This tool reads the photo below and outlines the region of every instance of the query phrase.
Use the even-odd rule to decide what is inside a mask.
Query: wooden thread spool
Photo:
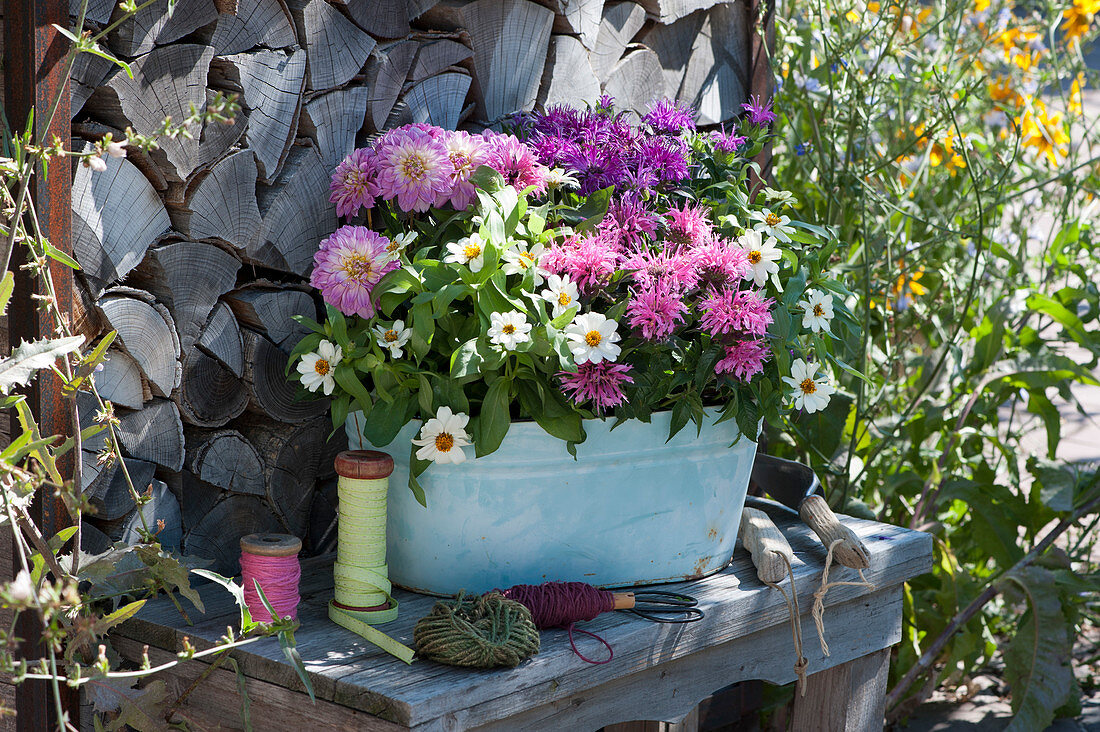
[[[258,583],[264,596],[280,617],[297,617],[297,608],[300,601],[298,590],[301,572],[297,556],[302,548],[302,540],[289,534],[255,533],[240,538],[242,578],[245,602],[253,619],[262,622],[270,622],[274,619],[261,599],[256,588]]]

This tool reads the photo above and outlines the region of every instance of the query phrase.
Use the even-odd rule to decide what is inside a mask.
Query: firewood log
[[[167,309],[152,300],[151,296],[126,288],[114,288],[98,301],[98,305],[111,329],[117,332],[116,342],[132,357],[155,393],[165,397],[178,385],[180,374],[177,361],[180,354],[179,342],[174,323]]]
[[[236,423],[239,430],[255,447],[263,460],[265,484],[269,501],[287,532],[302,537],[306,528],[325,437],[332,425],[326,416],[298,425],[280,424],[256,415],[249,415]]]
[[[367,82],[371,91],[367,107],[366,122],[372,131],[385,130],[386,122],[411,72],[418,53],[420,44],[414,40],[405,40],[379,47],[367,62],[366,73]]]
[[[248,113],[247,142],[257,157],[259,177],[265,181],[272,181],[277,177],[296,133],[306,70],[306,51],[299,49],[290,54],[280,51],[262,49],[254,52],[235,54],[217,58],[211,65],[211,82],[214,87],[242,93],[242,102]]]
[[[645,113],[651,102],[666,96],[665,82],[658,57],[653,51],[643,46],[637,46],[624,56],[611,71],[604,84],[604,92],[615,98],[616,109],[631,110],[641,115]]]
[[[108,536],[88,521],[82,521],[81,540],[81,549],[85,554],[93,556],[104,553],[112,548],[112,542]]]
[[[178,406],[182,420],[188,424],[204,427],[220,427],[241,414],[247,406],[249,395],[241,379],[212,357],[197,348],[185,353],[182,364],[182,379],[178,388],[172,395],[173,402]]]
[[[154,478],[148,491],[149,499],[140,509],[136,508],[121,518],[111,521],[91,520],[113,541],[121,541],[127,544],[137,544],[142,538],[140,530],[144,529],[157,536],[163,548],[170,551],[179,551],[182,538],[182,522],[179,502],[163,481]]]
[[[233,288],[240,262],[230,254],[211,244],[187,241],[179,241],[150,249],[141,265],[131,275],[131,281],[143,287],[167,306],[174,319],[183,353],[190,352],[219,297]]]
[[[324,413],[328,407],[328,400],[321,399],[296,400],[297,386],[286,378],[288,359],[287,355],[262,335],[247,329],[241,329],[244,346],[244,382],[248,391],[248,411],[282,422],[296,424],[307,422]]]
[[[411,77],[414,81],[421,80],[439,73],[452,66],[458,65],[472,57],[473,53],[471,49],[463,43],[447,38],[439,38],[421,43],[412,71]]]
[[[189,532],[197,526],[213,508],[217,504],[231,495],[219,487],[203,482],[186,469],[179,474],[175,484],[174,489],[180,501],[183,525],[185,532]]]
[[[225,302],[217,302],[195,346],[202,352],[218,361],[222,366],[238,378],[243,375],[243,346],[239,327],[231,309]]]
[[[70,115],[75,118],[82,109],[84,104],[98,86],[109,77],[117,67],[110,61],[100,56],[89,53],[80,53],[74,58],[72,68],[70,72],[71,92],[71,104]]]
[[[604,0],[559,0],[551,5],[557,13],[555,18],[554,33],[569,33],[575,35],[587,50],[595,47],[601,21],[604,4]]]
[[[116,348],[110,348],[100,371],[94,374],[95,385],[101,397],[115,405],[131,409],[141,409],[143,404],[142,374],[136,361],[123,351]]]
[[[655,20],[660,24],[670,24],[694,12],[714,6],[728,0],[639,0],[646,10],[649,17]],[[744,13],[744,9],[738,3],[738,12]]]
[[[352,19],[362,28],[375,37],[384,38],[397,38],[407,36],[410,30],[410,21],[417,18],[434,5],[439,0],[344,0],[342,4]]]
[[[237,0],[235,13],[221,12],[209,39],[203,38],[206,43],[214,48],[216,55],[234,54],[250,50],[260,45],[270,48],[284,48],[296,45],[297,39],[289,10],[283,0]]]
[[[84,491],[84,495],[89,501],[94,511],[93,517],[102,520],[113,520],[121,518],[133,510],[136,504],[118,459],[108,466],[102,468],[97,476]],[[152,483],[156,467],[154,463],[132,458],[124,458],[123,461],[134,488],[139,494],[144,494]]]
[[[553,35],[551,40],[548,58],[537,100],[539,105],[544,108],[554,104],[569,104],[574,105],[586,102],[593,105],[601,94],[601,86],[589,59],[589,54],[579,39],[566,35]]]
[[[741,106],[746,100],[748,81],[747,21],[741,3],[718,5],[709,10],[694,13],[669,25],[656,25],[644,35],[643,42],[658,55],[663,71],[668,92],[699,109],[699,124],[714,124],[732,119],[741,113]]]
[[[450,71],[429,77],[413,85],[404,95],[400,109],[395,110],[387,124],[391,127],[411,123],[428,123],[447,129],[453,129],[458,126],[465,106],[466,96],[471,84],[471,78],[466,72]]]
[[[309,517],[307,535],[304,539],[305,547],[313,554],[325,551],[328,546],[334,544],[336,539],[335,522],[337,515],[338,500],[336,479],[330,479],[319,482],[313,496]]]
[[[315,90],[329,89],[345,84],[360,71],[377,43],[372,37],[364,32],[326,0],[289,0],[289,5],[300,38],[308,56],[307,88]]]
[[[156,398],[142,409],[119,414],[118,434],[124,453],[131,457],[153,462],[175,472],[182,469],[184,458],[183,427],[177,407],[172,401]]]
[[[147,248],[172,225],[159,196],[139,170],[125,158],[105,158],[107,170],[99,173],[78,165],[72,189],[73,223],[73,246],[75,255],[93,297],[97,297],[109,285],[120,280],[142,261]]]
[[[268,283],[256,282],[227,294],[223,299],[231,307],[236,318],[243,325],[264,334],[288,354],[303,336],[310,331],[292,318],[297,314],[313,319],[317,318],[316,303],[306,291]]]
[[[594,46],[591,50],[591,64],[597,76],[601,81],[605,81],[621,58],[628,45],[645,23],[645,10],[639,5],[631,1],[606,5]]]
[[[483,119],[492,122],[516,111],[531,109],[535,102],[545,63],[554,13],[549,9],[528,0],[476,0],[461,8],[462,19],[472,41],[477,92]]]
[[[351,86],[315,96],[305,104],[300,125],[300,132],[314,140],[326,170],[332,171],[355,147],[357,134],[364,125],[364,113],[370,97],[370,88],[365,86]]]
[[[255,156],[251,150],[241,150],[226,157],[213,166],[205,176],[198,178],[190,185],[183,205],[170,208],[169,213],[173,225],[177,230],[194,239],[216,239],[242,249],[256,241],[260,232],[261,220],[256,200],[255,187],[258,173]]]
[[[189,554],[212,560],[211,570],[227,576],[232,576],[240,573],[240,537],[251,533],[282,532],[287,531],[275,516],[267,502],[257,497],[244,495],[231,495],[211,507],[197,524],[186,533],[184,540],[184,550]],[[185,493],[185,500],[191,497]]]
[[[230,429],[209,430],[192,428],[185,428],[186,468],[201,481],[233,492],[263,496],[265,491],[263,463],[254,446],[237,431]]]
[[[97,24],[104,27],[109,21],[116,4],[113,0],[88,0],[85,11],[85,20]],[[69,13],[73,18],[77,17],[80,11],[82,0],[69,0]]]
[[[177,0],[174,12],[169,16],[163,3],[152,3],[124,21],[108,35],[107,45],[119,55],[129,57],[147,53],[159,46],[175,41],[203,26],[216,20],[218,16],[217,10],[212,0]],[[118,21],[124,14],[121,8],[116,7],[112,15],[113,20]]]
[[[242,252],[245,261],[305,277],[312,269],[313,257],[321,240],[337,229],[336,206],[329,201],[329,186],[331,171],[326,168],[318,152],[311,147],[295,146],[288,157],[282,176],[272,186],[262,185],[258,188],[259,209],[264,220],[258,243]]]
[[[156,48],[132,61],[133,79],[120,69],[86,101],[84,109],[98,119],[119,129],[131,127],[137,132],[148,135],[160,128],[166,115],[182,122],[193,106],[202,109],[207,102],[207,75],[214,52],[211,47],[197,44],[173,44]],[[220,156],[235,139],[232,135],[202,134],[203,130],[191,130],[191,136],[160,137],[158,147],[148,155],[159,165],[167,181],[183,182],[198,168]]]

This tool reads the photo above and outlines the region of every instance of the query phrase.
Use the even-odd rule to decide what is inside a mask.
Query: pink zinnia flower
[[[442,207],[448,200],[455,210],[466,210],[476,199],[476,189],[469,179],[476,169],[485,163],[487,158],[487,147],[483,139],[463,131],[450,131],[443,139],[453,171],[450,175],[452,189],[449,195],[443,195],[436,203],[436,207]]]
[[[563,390],[579,405],[589,400],[593,401],[597,412],[601,413],[606,409],[620,405],[626,400],[622,388],[624,384],[633,383],[633,378],[626,374],[632,369],[629,365],[617,364],[605,360],[598,363],[587,362],[578,366],[576,373],[562,372],[558,374],[562,380]]]
[[[324,241],[314,256],[314,267],[310,280],[311,285],[320,290],[325,301],[347,315],[374,316],[375,305],[371,297],[372,289],[385,274],[400,266],[388,251],[389,239],[363,226],[344,225]]]
[[[387,133],[379,142],[376,150],[378,158],[378,184],[381,195],[385,200],[397,199],[397,205],[404,211],[427,211],[440,197],[450,193],[453,168],[446,148],[441,141],[418,129],[402,129]]]
[[[680,209],[672,208],[665,213],[666,229],[666,240],[675,244],[691,246],[699,246],[710,239],[712,230],[705,207],[699,206],[692,206],[685,203]]]
[[[540,194],[546,190],[549,169],[540,163],[536,155],[525,143],[510,135],[494,133],[487,130],[483,134],[488,146],[486,163],[502,175],[506,183],[520,191],[533,186],[535,193]]]
[[[722,239],[712,239],[697,247],[691,253],[697,265],[701,278],[710,284],[719,287],[731,285],[741,280],[751,278],[753,270],[748,260],[748,254],[741,246]]]
[[[699,281],[699,274],[695,257],[689,254],[680,252],[642,250],[626,257],[620,267],[631,272],[631,277],[641,288],[648,289],[662,287],[672,292],[685,293],[696,288]]]
[[[356,215],[361,207],[368,209],[373,207],[379,192],[376,178],[377,174],[372,150],[365,148],[354,149],[339,165],[332,176],[330,186],[330,201],[336,204],[337,215],[349,217]]]
[[[713,335],[725,334],[734,331],[741,331],[757,336],[763,336],[773,319],[769,308],[774,302],[770,299],[764,299],[754,290],[725,290],[715,291],[700,303],[703,314],[700,319],[700,325]]]
[[[747,382],[756,374],[762,372],[764,363],[770,358],[770,352],[766,344],[761,340],[744,340],[726,348],[726,356],[716,364],[715,369],[716,374],[731,373],[740,381]]]
[[[582,293],[589,294],[609,283],[618,266],[621,257],[616,248],[601,235],[589,236],[574,235],[555,245],[540,258],[539,264],[552,274],[568,275],[571,280],[577,284]]]
[[[645,289],[635,294],[626,310],[630,326],[640,330],[646,340],[660,340],[672,334],[677,324],[683,322],[687,308],[681,297],[665,287],[658,286],[650,289]]]

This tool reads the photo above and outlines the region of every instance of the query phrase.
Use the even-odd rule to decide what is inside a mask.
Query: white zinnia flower
[[[790,377],[782,377],[783,381],[793,388],[792,397],[795,409],[804,409],[808,413],[813,413],[825,409],[835,389],[828,381],[825,375],[817,376],[817,364],[808,364],[801,358],[793,362]]]
[[[776,190],[766,186],[763,191],[763,195],[768,202],[775,203],[782,205],[797,205],[797,200],[790,191],[780,190]]]
[[[335,384],[333,373],[336,366],[342,358],[342,351],[341,347],[323,339],[318,346],[318,351],[304,354],[296,368],[301,375],[301,384],[311,392],[315,392],[318,388],[323,387],[323,393],[327,396],[332,394]]]
[[[399,258],[401,252],[416,240],[418,233],[412,231],[406,232],[392,238],[386,248],[387,253],[390,257],[392,261]]]
[[[622,350],[616,343],[621,338],[617,332],[617,322],[606,318],[603,314],[591,312],[586,314],[577,316],[564,332],[569,340],[575,363],[579,365],[588,362],[597,364],[604,360],[614,362]]]
[[[506,350],[512,350],[519,344],[530,340],[531,324],[527,323],[524,314],[516,311],[505,313],[495,312],[491,314],[491,324],[487,333],[492,343],[500,345]]]
[[[467,264],[472,272],[479,272],[483,266],[484,250],[484,244],[479,234],[475,233],[461,239],[457,242],[448,243],[447,248],[450,253],[445,257],[444,261],[450,263]]]
[[[465,430],[470,417],[464,413],[454,414],[449,407],[443,406],[438,409],[435,417],[429,420],[422,426],[419,439],[411,440],[414,445],[420,446],[416,453],[417,460],[429,460],[435,463],[451,463],[458,464],[466,461],[466,455],[462,448],[472,444]]]
[[[549,187],[555,189],[560,187],[571,188],[579,188],[579,182],[577,178],[560,168],[553,168],[546,176],[546,182]]]
[[[542,298],[553,304],[552,315],[556,318],[577,304],[579,297],[579,292],[576,284],[570,280],[568,276],[550,275],[547,282],[548,288],[540,293]]]
[[[778,274],[779,269],[778,261],[782,255],[777,247],[775,237],[764,240],[760,232],[753,229],[747,229],[738,241],[743,250],[745,250],[751,269],[752,278],[758,287],[763,287],[770,275]]]
[[[790,242],[791,238],[787,232],[790,228],[790,218],[785,215],[779,215],[766,208],[761,211],[753,211],[749,213],[749,217],[757,222],[752,227],[764,235],[775,237],[779,241]]]
[[[549,274],[548,271],[539,266],[539,261],[544,249],[544,244],[535,244],[529,251],[518,246],[503,253],[502,258],[504,262],[502,269],[506,275],[517,274],[524,275],[528,269],[533,269],[534,275],[534,282],[536,286],[541,285]]]
[[[828,331],[829,324],[833,316],[833,300],[831,296],[815,290],[806,290],[806,299],[798,302],[804,313],[802,326],[809,329],[816,333],[823,330]]]
[[[390,329],[378,324],[373,328],[377,344],[384,349],[389,349],[391,357],[395,359],[402,357],[403,353],[402,349],[412,336],[412,330],[405,327],[403,320],[396,320]]]

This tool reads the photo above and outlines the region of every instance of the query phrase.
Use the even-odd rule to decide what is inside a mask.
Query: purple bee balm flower
[[[735,243],[719,239],[710,239],[692,250],[700,275],[708,283],[718,288],[734,285],[742,280],[751,278],[753,269],[748,260],[748,254],[744,248]]]
[[[736,127],[727,133],[723,125],[720,131],[712,131],[710,134],[710,139],[715,149],[726,154],[731,155],[736,154],[739,149],[746,143],[748,138],[744,136],[740,136],[736,134]]]
[[[633,196],[625,196],[611,202],[606,214],[599,224],[599,230],[618,242],[622,246],[637,247],[654,238],[661,220],[659,215],[647,209],[642,201]]]
[[[694,118],[695,112],[690,105],[666,98],[658,100],[650,104],[647,114],[642,117],[642,121],[658,132],[674,135],[678,135],[685,130],[695,130],[696,126]]]
[[[713,291],[699,304],[703,314],[700,319],[700,325],[713,336],[739,331],[762,337],[773,319],[770,308],[774,301],[762,298],[756,290],[745,290],[735,291],[727,288],[720,291]]]
[[[372,289],[384,275],[398,267],[399,263],[388,251],[389,239],[363,226],[345,225],[324,240],[314,258],[314,267],[309,283],[321,291],[323,299],[346,315],[358,315],[371,318],[375,313],[375,305],[371,297]]]
[[[641,331],[642,336],[648,340],[660,340],[671,335],[678,323],[683,323],[687,308],[680,296],[667,286],[658,285],[635,293],[626,311],[630,326]]]
[[[555,104],[546,109],[544,113],[535,115],[533,126],[535,131],[544,135],[568,138],[575,134],[579,126],[580,112],[573,108],[563,104]]]
[[[487,146],[481,137],[471,135],[464,131],[447,132],[443,140],[453,171],[450,175],[452,188],[449,194],[442,194],[435,204],[439,208],[449,200],[455,210],[466,210],[476,199],[476,188],[469,180],[475,170],[486,162],[488,155]]]
[[[679,181],[688,178],[688,149],[686,143],[681,139],[663,135],[644,139],[639,145],[637,154],[639,163],[647,166],[656,171],[664,181]]]
[[[403,129],[388,132],[379,142],[377,150],[379,175],[378,183],[382,199],[391,200],[396,198],[398,207],[405,211],[426,211],[442,196],[449,196],[452,187],[451,182],[453,167],[449,159],[448,152],[442,141],[419,129],[412,129],[411,125]]]
[[[678,245],[693,247],[697,247],[710,240],[712,231],[711,224],[707,215],[707,209],[702,206],[694,206],[684,203],[681,208],[671,208],[665,213],[666,232],[665,237],[666,241]]]
[[[372,208],[379,193],[376,177],[377,173],[373,152],[366,148],[359,148],[350,153],[338,166],[332,176],[330,186],[330,201],[336,204],[337,215],[343,217],[355,216],[361,207],[368,209]]]
[[[540,162],[549,167],[562,167],[567,156],[575,155],[579,149],[578,145],[569,139],[555,135],[539,135],[527,143],[538,156]]]
[[[614,97],[608,94],[602,94],[597,101],[595,111],[599,113],[609,113],[613,111],[615,99]]]
[[[695,257],[691,255],[675,251],[654,251],[642,250],[625,257],[620,268],[631,272],[631,278],[641,289],[666,289],[672,292],[683,294],[692,290],[698,285],[699,275]]]
[[[627,374],[632,367],[622,364],[618,364],[605,360],[598,363],[587,362],[578,366],[575,373],[561,372],[557,375],[562,379],[563,390],[579,405],[591,400],[598,413],[621,404],[626,400],[623,391],[623,385],[633,383],[633,378]]]
[[[619,264],[621,257],[616,247],[605,236],[598,234],[594,236],[571,236],[542,255],[539,264],[552,274],[567,275],[578,287],[583,294],[590,294],[609,283]]]
[[[761,102],[760,95],[752,95],[749,100],[741,106],[748,114],[748,119],[751,124],[762,126],[766,125],[776,120],[777,116],[772,109],[773,100],[769,99],[766,103]]]
[[[486,164],[501,174],[506,183],[520,191],[533,186],[536,193],[545,192],[549,171],[546,166],[540,163],[534,152],[522,141],[509,135],[494,133],[488,130],[483,133],[487,146]]]
[[[763,340],[744,340],[727,347],[725,357],[716,364],[715,369],[716,374],[731,373],[736,379],[748,383],[754,375],[763,371],[763,365],[770,357],[770,351]]]
[[[626,165],[618,152],[608,147],[600,147],[593,145],[584,145],[577,148],[575,152],[567,155],[563,161],[570,169],[576,172],[579,183],[579,191],[581,195],[588,195],[598,190],[619,184],[623,179],[627,171]]]

